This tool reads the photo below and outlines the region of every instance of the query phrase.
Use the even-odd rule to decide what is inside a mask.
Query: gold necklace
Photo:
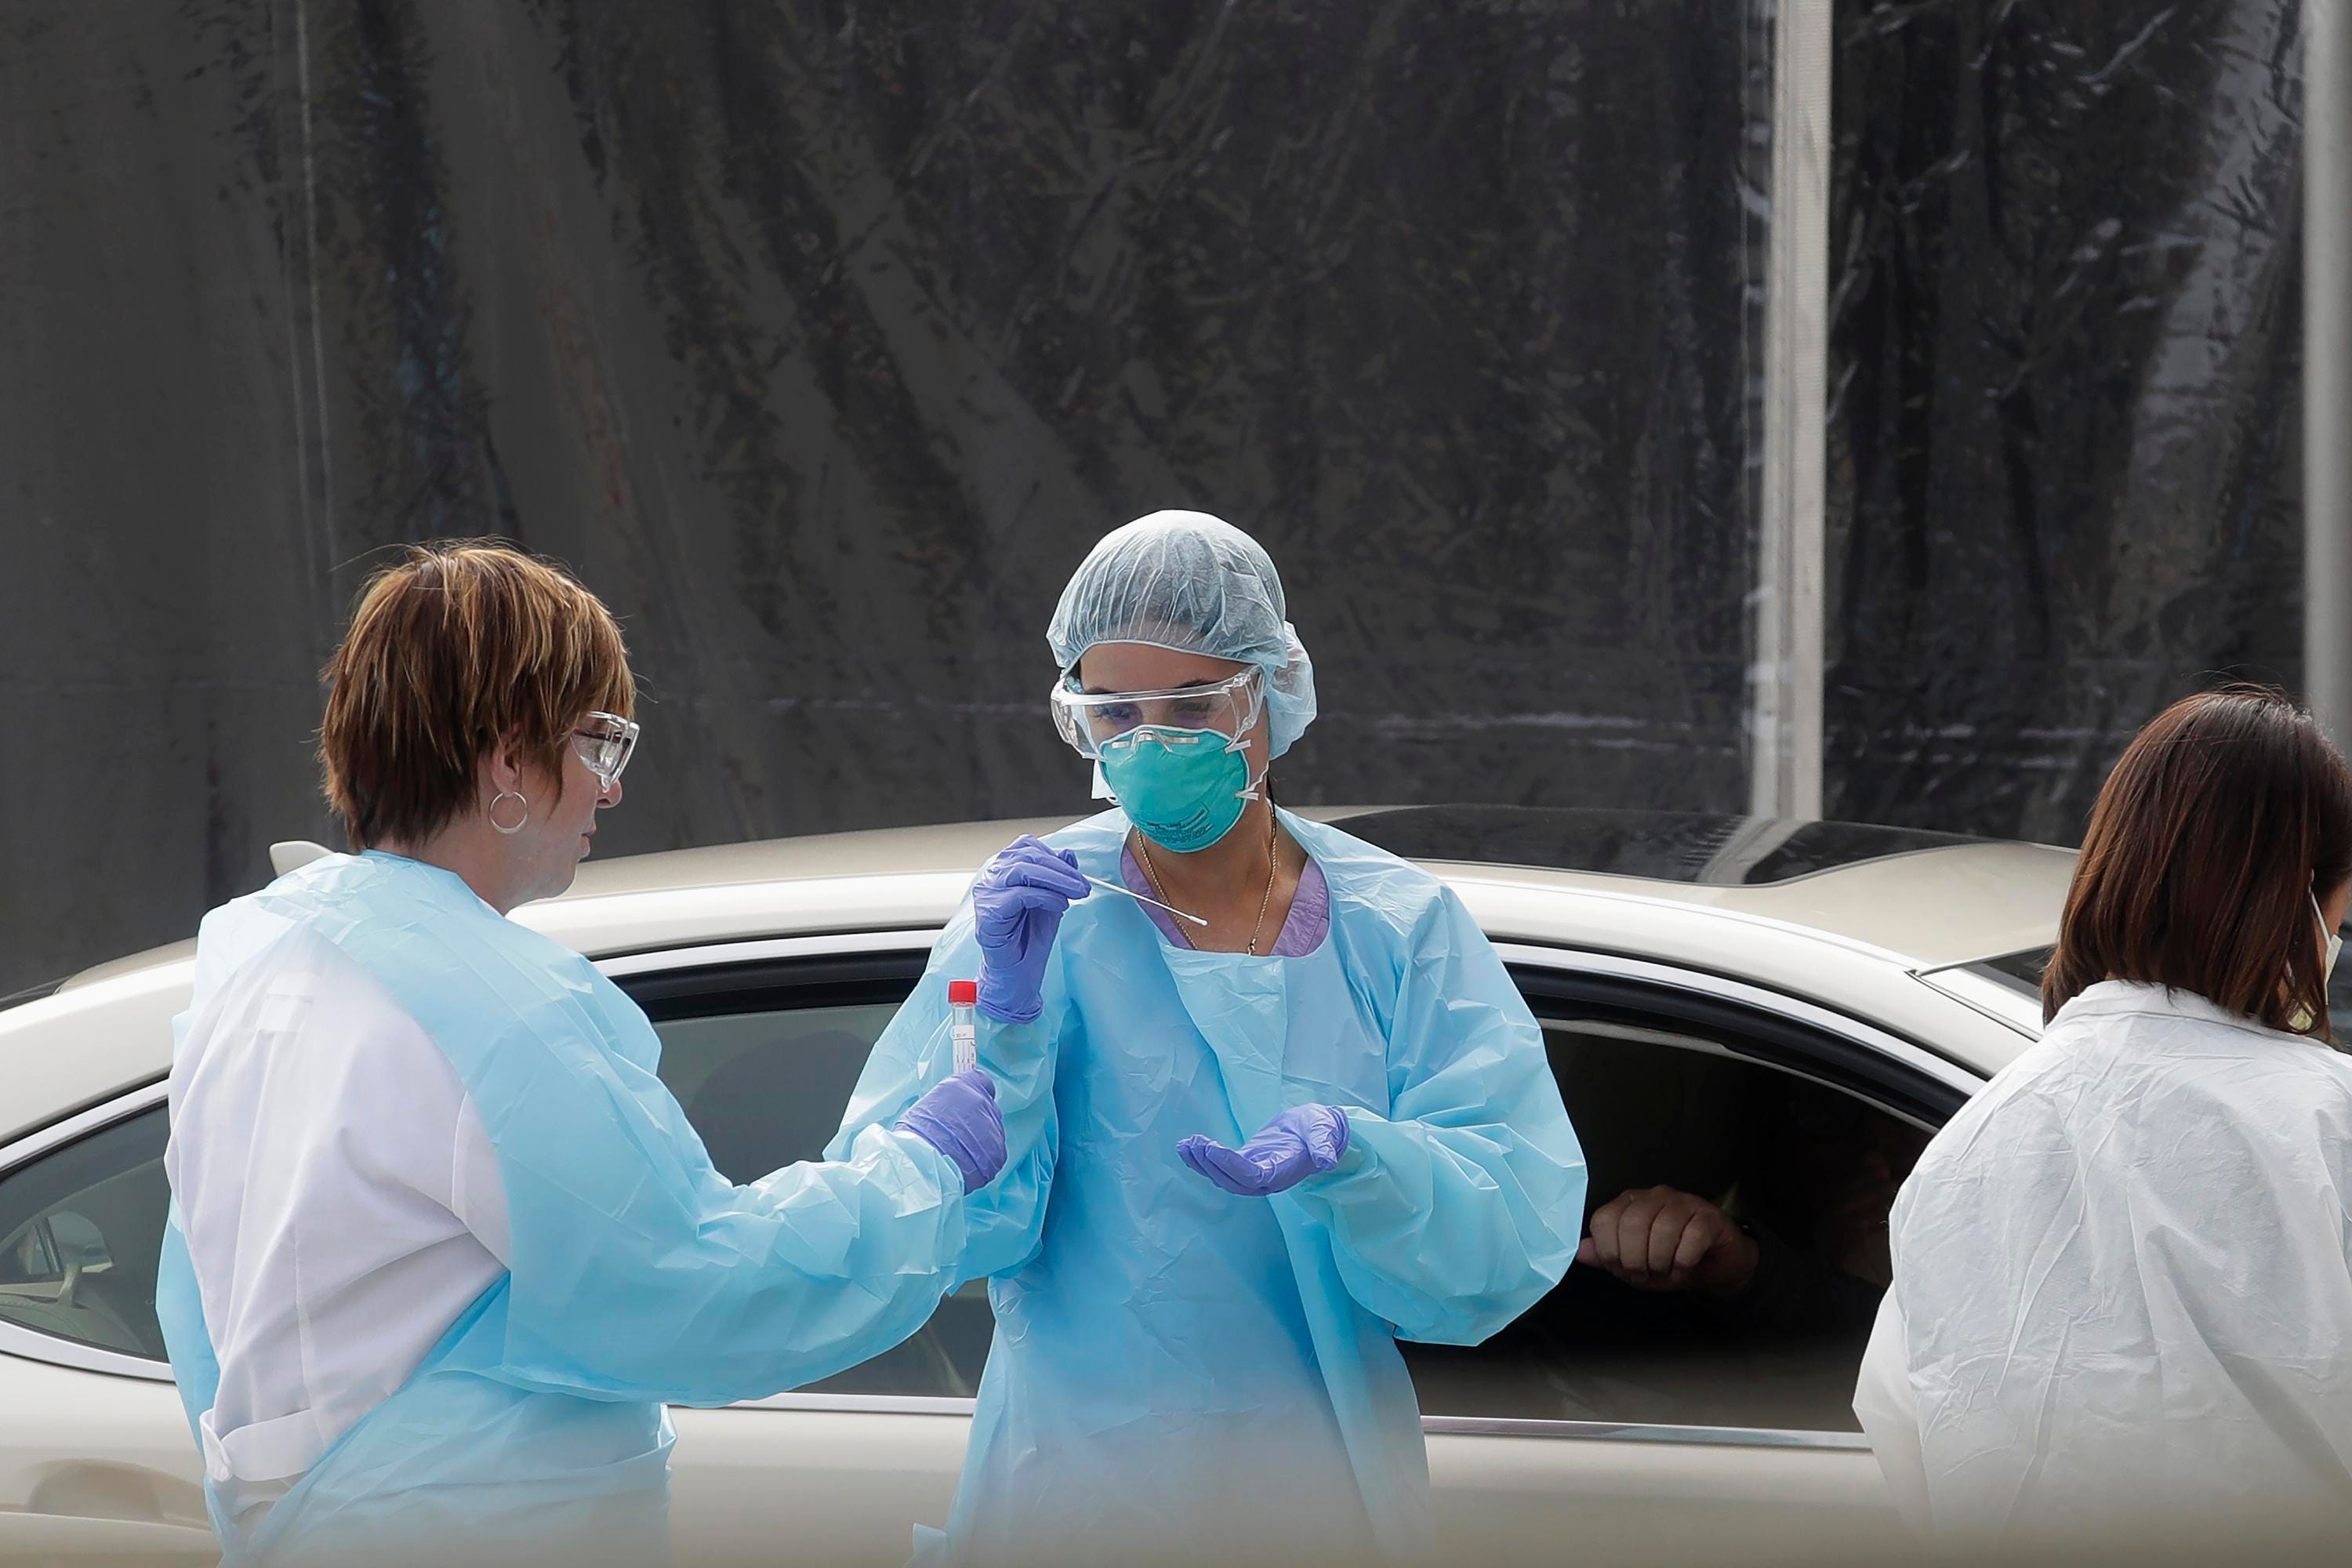
[[[1269,875],[1247,949],[1248,955],[1255,956],[1265,917],[1270,906],[1271,893],[1278,877],[1278,823],[1269,801]],[[1156,894],[1163,904],[1170,901],[1149,853],[1147,842],[1139,830],[1133,830],[1133,845],[1141,866]]]

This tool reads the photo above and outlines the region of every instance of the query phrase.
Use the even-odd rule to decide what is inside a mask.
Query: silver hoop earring
[[[494,797],[486,813],[494,830],[503,836],[512,836],[523,830],[530,821],[530,808],[528,799],[516,792],[504,791]],[[513,799],[522,804],[523,813],[521,819],[510,826],[499,822],[496,815],[499,805],[507,799]]]

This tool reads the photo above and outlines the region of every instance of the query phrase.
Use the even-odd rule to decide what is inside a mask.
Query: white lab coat
[[[1897,1199],[1891,1222],[1895,1278],[1864,1361],[1854,1406],[1904,1514],[1941,1532],[2063,1533],[2128,1519],[2141,1525],[2312,1509],[2337,1526],[2352,1506],[2352,1059],[2301,1037],[2281,1034],[2184,992],[2110,981],[2085,991],[1933,1141]]]

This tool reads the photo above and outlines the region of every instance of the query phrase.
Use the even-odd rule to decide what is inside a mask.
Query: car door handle
[[[105,1561],[150,1568],[184,1564],[205,1568],[218,1560],[219,1546],[209,1526],[201,1489],[182,1477],[142,1465],[69,1459],[40,1467],[23,1511],[0,1510],[0,1561],[9,1564]]]
[[[0,1511],[0,1560],[16,1568],[76,1568],[97,1562],[142,1568],[210,1568],[219,1561],[219,1546],[211,1531],[169,1522]]]

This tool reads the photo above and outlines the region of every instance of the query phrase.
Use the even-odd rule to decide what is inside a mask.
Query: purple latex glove
[[[1077,870],[1075,854],[1055,850],[1032,836],[1024,836],[988,862],[975,883],[972,894],[976,932],[982,957],[978,1009],[1002,1023],[1024,1023],[1034,1019],[1042,1009],[1042,980],[1058,927],[1070,903],[1085,898],[1092,889]]]
[[[1233,1150],[1202,1135],[1192,1135],[1179,1142],[1178,1154],[1192,1170],[1230,1194],[1245,1196],[1266,1196],[1287,1190],[1308,1176],[1332,1171],[1344,1155],[1349,1143],[1349,1124],[1342,1110],[1327,1104],[1308,1103],[1287,1109],[1272,1119],[1240,1151]]]
[[[962,1175],[966,1194],[985,1185],[1000,1173],[1007,1159],[1005,1133],[992,1083],[984,1071],[976,1068],[951,1076],[937,1085],[908,1109],[897,1124],[897,1130],[921,1138],[956,1164]]]

